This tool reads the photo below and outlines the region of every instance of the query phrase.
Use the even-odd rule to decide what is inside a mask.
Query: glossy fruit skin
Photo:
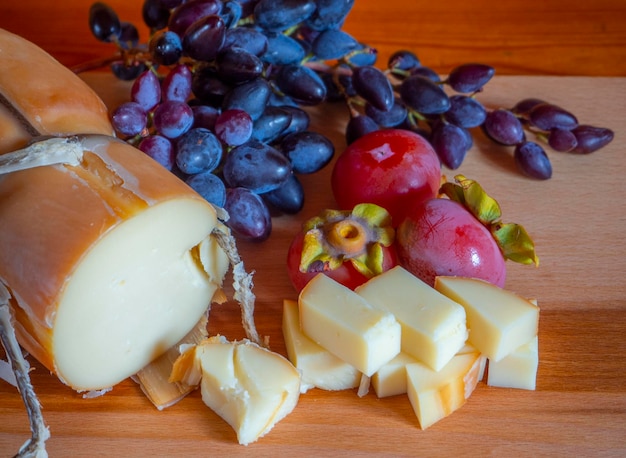
[[[435,198],[421,203],[413,207],[412,212],[399,226],[396,233],[396,248],[400,265],[430,285],[434,284],[435,275],[464,276],[482,279],[504,288],[506,277],[505,260],[495,240],[486,227],[479,222],[473,215],[460,204],[449,199]]]
[[[358,286],[366,282],[369,279],[356,270],[349,261],[344,262],[339,268],[331,270],[324,270],[321,264],[318,269],[307,272],[301,272],[299,268],[302,251],[305,232],[302,231],[295,236],[290,245],[287,257],[287,268],[288,276],[293,286],[297,292],[300,292],[311,279],[321,272],[340,283],[353,290]],[[383,251],[383,271],[389,270],[398,264],[398,260],[394,245],[387,247],[382,247]]]
[[[339,207],[343,209],[350,209],[359,203],[368,202],[383,206],[391,215],[395,227],[407,216],[407,209],[413,204],[435,197],[440,186],[441,178],[440,162],[432,146],[421,136],[409,131],[397,129],[385,129],[366,134],[349,145],[337,159],[332,172],[331,183],[333,194]]]

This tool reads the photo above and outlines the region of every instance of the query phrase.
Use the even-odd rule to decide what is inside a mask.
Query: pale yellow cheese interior
[[[109,231],[84,257],[69,279],[60,300],[54,319],[53,351],[57,373],[63,381],[78,390],[92,390],[112,386],[138,371],[177,342],[195,325],[206,310],[228,267],[227,257],[220,249],[212,269],[213,276],[209,277],[194,253],[198,244],[209,237],[217,222],[213,210],[199,199],[181,198],[160,203],[123,222]]]
[[[518,389],[535,390],[539,356],[538,351],[538,338],[536,335],[531,341],[521,346],[508,355],[498,361],[489,361],[489,366],[487,384],[495,387],[514,388]]]

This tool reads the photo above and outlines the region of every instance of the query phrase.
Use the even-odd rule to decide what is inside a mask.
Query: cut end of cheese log
[[[531,341],[521,346],[505,357],[498,361],[489,361],[489,367],[487,381],[488,385],[496,387],[535,390],[539,358],[538,343],[538,338],[536,335]]]
[[[374,307],[353,291],[323,274],[317,274],[299,294],[300,326],[304,334],[323,347],[367,376],[371,376],[383,365],[391,360],[400,352],[401,334],[401,327],[391,313]]]
[[[435,289],[462,305],[466,309],[467,319],[467,325],[470,331],[468,342],[474,346],[491,361],[498,361],[522,345],[527,343],[538,334],[539,308],[529,301],[514,293],[482,280],[464,277],[441,276],[435,278]]]
[[[423,362],[435,370],[440,370],[459,350],[464,345],[468,335],[465,310],[461,305],[440,293],[400,266],[396,266],[356,288],[355,292],[362,296],[372,305],[393,314],[402,327],[402,351]]]
[[[283,304],[283,316],[282,327],[288,358],[301,373],[302,378],[301,393],[305,393],[308,389],[315,388],[332,391],[350,389],[359,386],[361,374],[358,370],[319,345],[301,332],[298,305],[296,301],[285,300]]]
[[[191,384],[197,382],[200,371],[202,400],[206,404],[235,430],[239,444],[248,445],[268,433],[274,426],[294,409],[299,399],[300,391],[300,373],[286,358],[249,341],[229,342],[222,337],[216,336],[208,339],[200,344],[187,350],[176,365],[172,380],[177,380],[180,376],[183,382]]]

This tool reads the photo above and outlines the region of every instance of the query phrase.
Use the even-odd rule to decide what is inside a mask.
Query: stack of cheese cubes
[[[284,301],[283,330],[289,359],[302,373],[302,393],[313,387],[330,390],[339,390],[357,387],[364,376],[370,381],[378,397],[407,394],[423,430],[461,407],[483,377],[487,360],[489,364],[487,384],[494,386],[534,389],[538,362],[537,337],[539,310],[535,304],[511,292],[480,280],[462,277],[437,277],[434,289],[398,265],[352,291],[321,273],[301,291],[298,301]]]

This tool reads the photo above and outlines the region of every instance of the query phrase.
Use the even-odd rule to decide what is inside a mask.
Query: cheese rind
[[[363,298],[348,288],[323,274],[317,274],[299,294],[299,305],[301,328],[304,334],[329,351],[348,363],[367,376],[371,376],[383,365],[395,357],[400,351],[401,329],[399,324],[391,313],[373,307]]]
[[[538,365],[538,337],[536,336],[529,342],[521,346],[505,357],[498,361],[489,361],[489,367],[487,380],[487,384],[495,387],[514,388],[518,389],[535,390]]]
[[[246,445],[252,443],[269,432],[274,426],[294,409],[298,402],[300,391],[300,375],[296,368],[284,357],[248,341],[230,342],[221,337],[213,337],[188,350],[194,352],[194,359],[200,362],[201,372],[201,391],[203,402],[228,423],[235,430],[239,444]],[[194,360],[182,354],[179,365],[175,365],[175,374],[186,374],[192,380],[196,380]],[[185,368],[180,365],[190,366]]]
[[[355,292],[363,297],[372,305],[393,314],[402,327],[401,350],[423,362],[435,370],[440,370],[458,351],[465,343],[468,335],[465,310],[462,306],[435,290],[400,266],[397,266],[375,277],[355,289]]]
[[[465,308],[467,316],[467,325],[470,331],[468,341],[491,360],[498,361],[537,335],[539,315],[539,308],[527,300],[509,291],[482,280],[463,277],[447,277],[443,276],[435,278],[435,289],[461,304]]]
[[[321,389],[333,391],[354,388],[360,384],[361,373],[355,368],[316,343],[301,332],[298,305],[296,301],[284,300],[282,328],[287,352],[289,359],[302,374],[301,392],[304,393],[310,389],[316,387]]]
[[[418,419],[421,429],[425,429],[462,407],[477,386],[482,356],[477,352],[456,355],[450,362],[439,371],[435,371],[423,364],[419,363],[410,364],[406,366],[407,378],[407,392],[409,400]]]

